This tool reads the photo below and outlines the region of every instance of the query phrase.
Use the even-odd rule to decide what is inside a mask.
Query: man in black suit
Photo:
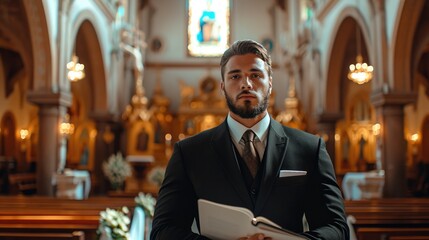
[[[267,109],[272,87],[272,75],[271,60],[265,48],[260,44],[251,40],[236,41],[222,56],[220,65],[222,77],[221,88],[230,110],[226,120],[219,126],[183,140],[175,144],[174,151],[167,168],[164,181],[160,190],[152,226],[151,239],[207,239],[190,231],[194,217],[198,223],[197,199],[205,199],[219,203],[248,208],[257,216],[263,216],[285,228],[301,234],[310,239],[349,240],[349,234],[341,194],[335,178],[334,169],[322,138],[295,129],[283,126],[268,115]],[[250,129],[256,137],[253,141],[253,157],[259,160],[254,167],[247,164],[248,152],[241,139],[243,134]],[[305,213],[310,231],[303,232],[302,220]],[[256,234],[245,239],[262,239],[267,236]]]

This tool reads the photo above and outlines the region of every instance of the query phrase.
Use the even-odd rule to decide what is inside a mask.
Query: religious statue
[[[364,149],[367,142],[362,134],[361,137],[359,141],[359,155],[357,163],[357,167],[359,171],[366,171],[366,161],[364,155]]]

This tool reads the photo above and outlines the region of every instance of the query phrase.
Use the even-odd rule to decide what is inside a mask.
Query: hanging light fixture
[[[80,80],[84,78],[85,77],[84,66],[84,65],[78,62],[78,57],[75,55],[72,56],[72,61],[70,61],[67,65],[68,72],[67,76],[70,81],[75,82]]]
[[[70,122],[70,115],[68,114],[67,113],[64,117],[63,121],[60,123],[59,128],[59,133],[63,136],[67,138],[72,135],[73,135],[74,131],[75,128],[73,123]]]
[[[349,70],[348,77],[350,80],[358,84],[363,84],[368,82],[372,79],[373,75],[373,67],[364,62],[363,63],[363,58],[361,54],[361,46],[360,31],[358,27],[356,27],[357,45],[357,52],[356,63],[349,66]]]

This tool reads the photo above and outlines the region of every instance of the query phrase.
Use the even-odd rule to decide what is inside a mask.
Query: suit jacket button
[[[254,195],[256,195],[256,189],[252,188],[251,190],[251,194]]]

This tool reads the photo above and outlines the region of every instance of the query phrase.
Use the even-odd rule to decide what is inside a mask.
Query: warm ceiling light
[[[419,134],[417,133],[415,133],[410,136],[410,140],[414,143],[416,143],[419,139]]]
[[[21,140],[25,140],[28,136],[29,135],[29,131],[26,129],[21,129],[19,133],[20,133],[20,136]]]
[[[64,117],[63,121],[61,122],[59,127],[59,131],[61,135],[67,137],[71,136],[74,132],[74,124],[72,123],[70,123],[70,115],[68,114],[67,113]]]
[[[378,135],[380,134],[381,128],[381,124],[379,123],[375,123],[372,127],[373,134],[377,136]]]
[[[373,75],[373,67],[364,62],[363,63],[363,58],[361,54],[361,45],[360,32],[358,26],[357,28],[356,34],[357,36],[357,52],[356,63],[349,66],[349,69],[348,78],[352,81],[358,84],[363,84],[370,81],[372,79]]]
[[[85,77],[84,66],[84,65],[78,62],[78,57],[75,55],[72,56],[72,61],[70,61],[67,65],[68,72],[67,76],[70,81],[75,82],[80,80],[84,78]]]

